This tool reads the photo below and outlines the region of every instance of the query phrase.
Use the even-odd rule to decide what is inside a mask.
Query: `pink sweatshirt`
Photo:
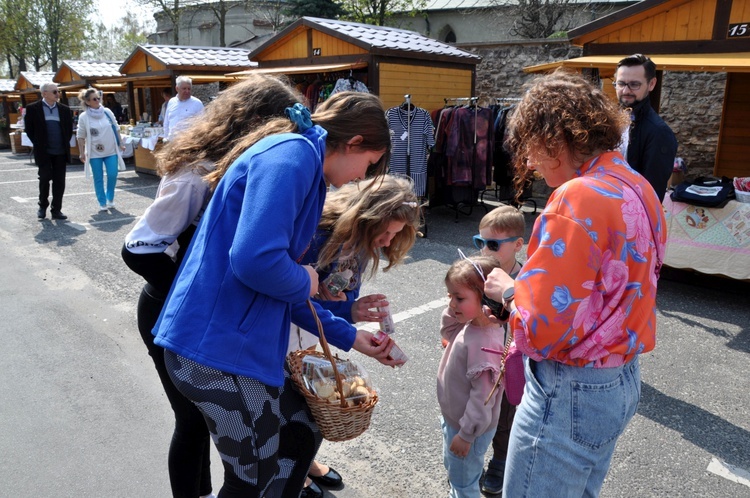
[[[472,444],[475,438],[491,430],[495,430],[499,416],[502,385],[498,387],[489,403],[484,404],[501,369],[501,356],[482,351],[480,347],[486,347],[501,351],[504,347],[503,340],[504,332],[500,325],[491,325],[483,327],[459,323],[448,307],[443,313],[441,321],[441,337],[449,341],[439,365],[437,383],[437,395],[442,415],[447,423],[458,430],[459,437]]]

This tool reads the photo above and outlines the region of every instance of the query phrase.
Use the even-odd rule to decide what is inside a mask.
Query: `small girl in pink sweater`
[[[482,347],[501,351],[504,347],[502,326],[494,323],[484,314],[481,300],[484,286],[482,275],[488,275],[498,264],[494,258],[479,256],[470,259],[462,259],[454,262],[448,271],[445,280],[450,301],[442,316],[441,335],[448,342],[439,366],[437,384],[437,395],[442,415],[442,422],[444,463],[447,470],[451,487],[450,498],[480,497],[479,482],[484,464],[484,456],[494,436],[500,409],[501,385],[495,392],[489,402],[485,403],[501,370],[501,356],[483,351]]]

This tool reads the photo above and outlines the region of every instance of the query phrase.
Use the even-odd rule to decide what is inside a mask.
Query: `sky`
[[[142,21],[151,21],[154,27],[156,26],[151,13],[153,9],[141,5],[134,0],[95,0],[98,7],[98,13],[101,19],[106,26],[111,27],[116,26],[129,8],[137,13]]]

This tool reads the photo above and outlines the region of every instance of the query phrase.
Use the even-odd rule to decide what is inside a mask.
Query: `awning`
[[[750,72],[750,52],[740,52],[738,53],[687,54],[655,54],[649,56],[656,65],[657,70],[703,72]],[[548,72],[560,67],[580,69],[585,68],[595,68],[609,70],[613,73],[616,68],[618,62],[629,54],[611,55],[588,56],[526,67],[522,70],[527,73]]]
[[[368,62],[356,62],[354,63],[322,64],[320,65],[290,66],[252,69],[233,73],[228,73],[227,76],[241,77],[246,75],[259,73],[268,74],[297,74],[320,73],[340,71],[367,67]]]

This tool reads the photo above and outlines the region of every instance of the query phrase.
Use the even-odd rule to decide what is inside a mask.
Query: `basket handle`
[[[347,404],[343,394],[343,385],[340,373],[339,373],[328,343],[325,337],[322,324],[319,318],[312,301],[308,298],[307,303],[311,311],[316,323],[318,329],[320,342],[324,353],[331,363],[338,391],[340,394],[340,402],[342,407],[346,408]]]

